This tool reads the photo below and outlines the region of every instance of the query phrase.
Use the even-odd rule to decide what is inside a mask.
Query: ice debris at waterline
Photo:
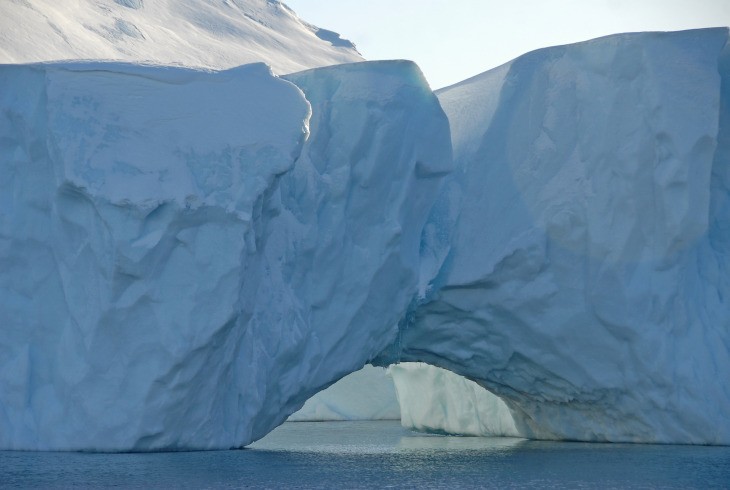
[[[473,379],[506,402],[520,435],[555,439],[730,444],[730,313],[726,299],[730,290],[730,187],[727,29],[622,35],[537,52],[433,95],[416,66],[408,62],[374,62],[317,69],[277,79],[260,64],[217,73],[119,64],[54,64],[0,67],[0,329],[0,447],[7,449],[149,450],[238,447],[260,438],[302,406],[307,398],[368,362],[425,361]]]

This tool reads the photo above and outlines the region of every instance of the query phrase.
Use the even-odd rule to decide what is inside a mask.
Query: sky
[[[656,30],[679,30],[692,28],[730,25],[730,0],[283,0],[304,20],[323,28],[335,31],[356,44],[361,54],[368,60],[389,59],[409,59],[418,63],[433,89],[448,86],[502,64],[526,52],[543,47],[581,41],[613,33]]]

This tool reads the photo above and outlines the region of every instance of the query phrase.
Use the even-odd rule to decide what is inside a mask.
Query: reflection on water
[[[422,451],[499,451],[516,446],[527,441],[519,438],[483,437],[459,437],[420,433],[403,428],[398,421],[355,421],[353,422],[306,422],[286,423],[261,440],[250,445],[249,449],[256,450],[331,453],[373,454],[382,453],[395,454]]]
[[[417,435],[402,436],[397,446],[398,450],[409,451],[471,451],[496,452],[508,450],[516,447],[526,442],[526,439],[507,437],[451,437],[441,436],[425,437]]]
[[[482,488],[527,487],[550,488],[727,488],[730,483],[730,447],[721,447],[567,443],[504,438],[455,437],[420,434],[403,429],[398,422],[357,422],[287,423],[245,450],[177,453],[119,454],[0,452],[0,487],[61,488],[95,487],[166,488],[382,488]]]

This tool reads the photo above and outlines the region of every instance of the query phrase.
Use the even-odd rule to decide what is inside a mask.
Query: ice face
[[[253,439],[262,437],[302,405],[309,397],[349,373],[358,370],[396,339],[397,326],[416,292],[419,263],[420,234],[444,176],[452,167],[448,120],[419,70],[413,63],[399,61],[343,65],[308,71],[286,77],[300,87],[312,106],[311,133],[294,168],[280,177],[276,191],[262,211],[259,256],[250,272],[260,279],[255,289],[242,291],[244,314],[254,320],[247,325],[252,345],[262,345],[254,354],[258,375],[250,390],[265,388],[260,407],[248,403],[244,410],[251,410]]]
[[[452,235],[449,258],[434,281],[439,287],[415,309],[413,321],[401,331],[402,359],[434,363],[473,379],[504,399],[516,415],[517,430],[530,437],[609,441],[730,444],[730,384],[730,336],[728,302],[728,238],[727,70],[726,29],[614,36],[576,45],[545,49],[524,56],[505,66],[437,93],[450,119],[461,194],[460,214]]]
[[[16,449],[148,450],[237,447],[265,435],[318,391],[359,368],[396,338],[397,324],[417,290],[420,233],[443,176],[451,167],[449,128],[445,114],[417,68],[407,61],[336,67],[292,76],[309,97],[291,83],[273,76],[263,64],[218,73],[106,63],[5,66],[0,67],[2,167],[0,226],[2,273],[0,277],[0,448]]]
[[[384,62],[343,65],[276,78],[261,64],[219,73],[115,64],[56,64],[0,67],[0,430],[0,448],[146,450],[240,447],[266,434],[317,392],[369,362],[425,361],[477,381],[507,403],[519,434],[534,437],[621,441],[730,444],[728,302],[730,244],[727,33],[722,29],[665,34],[623,35],[531,53],[504,67],[439,93],[441,106],[412,62]]]
[[[216,73],[99,63],[61,65],[7,66],[0,67],[0,132],[2,136],[0,236],[2,269],[0,276],[0,447],[18,449],[149,449],[157,447],[230,447],[242,435],[236,381],[245,368],[239,356],[243,334],[240,303],[242,284],[252,280],[243,259],[255,253],[255,215],[277,175],[290,169],[304,142],[310,109],[299,89],[276,77],[262,64]]]
[[[406,362],[391,366],[388,371],[394,382],[400,409],[402,425],[407,428],[424,431],[476,436],[498,436],[517,437],[521,436],[515,425],[514,419],[508,407],[502,400],[474,382],[445,369],[421,363],[410,363]]]

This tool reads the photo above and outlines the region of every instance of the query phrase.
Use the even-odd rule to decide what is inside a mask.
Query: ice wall
[[[259,439],[301,407],[308,398],[344,376],[363,367],[397,337],[397,325],[416,293],[419,265],[420,234],[444,176],[452,167],[448,120],[415,63],[396,61],[342,65],[303,72],[286,77],[300,87],[312,105],[311,133],[293,169],[280,177],[275,192],[262,210],[258,256],[250,270],[260,280],[250,289],[243,285],[242,294],[245,315],[255,320],[246,326],[252,345],[264,345],[263,352],[254,351],[252,362],[258,372],[248,389],[265,391],[259,405],[246,403],[246,417],[253,419],[251,438]]]
[[[310,108],[298,88],[273,76],[264,64],[215,73],[168,68],[93,63],[89,64],[0,66],[0,175],[0,319],[0,447],[8,449],[135,449],[231,446],[246,430],[239,405],[260,395],[255,392],[240,394],[235,384],[251,370],[241,354],[244,329],[240,297],[242,285],[252,280],[244,259],[256,252],[255,216],[277,175],[291,168],[304,142]]]
[[[668,442],[730,444],[730,313],[726,299],[730,293],[728,205],[728,72],[727,29],[622,35],[532,52],[500,68],[437,93],[451,122],[458,181],[464,191],[448,257],[432,284],[431,292],[412,313],[412,320],[400,330],[401,360],[419,360],[442,366],[476,381],[502,398],[513,411],[519,432],[532,437],[600,441]]]
[[[521,436],[516,427],[512,414],[507,406],[502,400],[474,382],[447,370],[426,364],[406,362],[394,365],[388,368],[396,389],[400,409],[402,425],[407,428],[423,431],[476,436],[496,436],[517,437]]]

